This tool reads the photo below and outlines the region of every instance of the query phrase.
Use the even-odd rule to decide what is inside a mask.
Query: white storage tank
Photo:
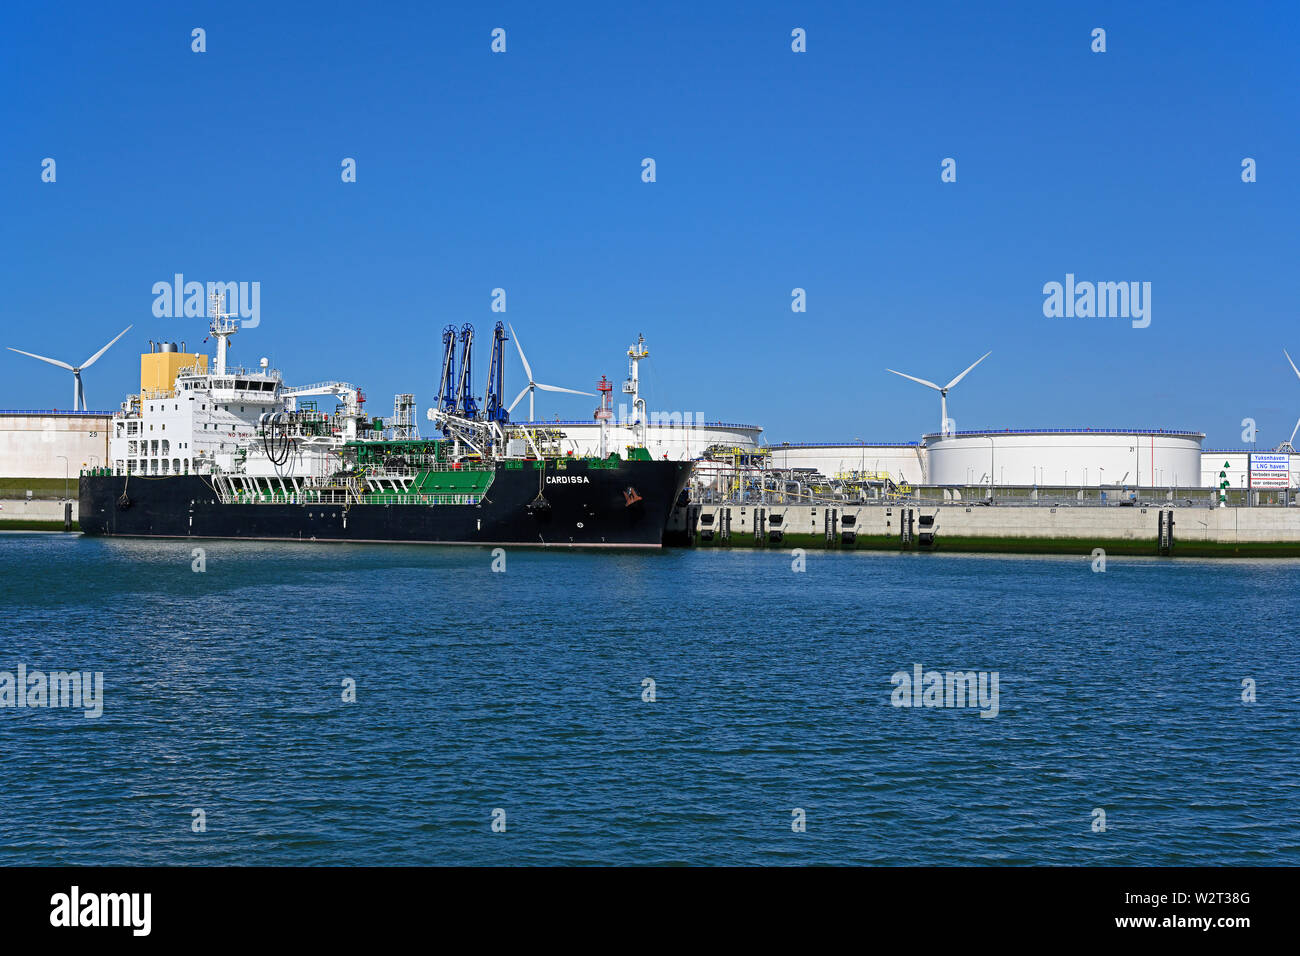
[[[109,436],[112,419],[111,411],[84,411],[0,409],[0,478],[70,478],[75,482],[82,467],[103,467],[108,464]]]
[[[872,476],[887,474],[896,484],[924,484],[924,450],[919,442],[873,443],[784,443],[770,446],[771,456],[771,467],[780,469],[812,468],[829,478],[841,477],[862,472]]]
[[[956,485],[1120,487],[1200,487],[1202,482],[1201,444],[1205,434],[1173,429],[1126,429],[1082,428],[1074,429],[1020,429],[963,431],[925,436],[929,469],[929,485]]]
[[[645,426],[645,445],[654,459],[691,460],[701,457],[706,448],[716,445],[752,449],[757,448],[762,429],[756,425],[715,422],[692,422],[653,421]],[[541,421],[519,423],[564,432],[561,448],[576,455],[598,455],[600,448],[600,423],[596,421]],[[611,422],[608,427],[608,449],[626,456],[626,447],[635,441],[633,428],[627,423]]]

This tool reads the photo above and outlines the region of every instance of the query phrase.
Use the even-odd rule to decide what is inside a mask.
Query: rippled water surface
[[[0,669],[103,671],[105,711],[96,721],[75,710],[0,709],[0,863],[390,864],[613,863],[1125,864],[1300,863],[1297,562],[1112,560],[1096,574],[1086,559],[809,553],[806,573],[793,573],[788,552],[567,553],[512,550],[499,574],[487,549],[206,542],[206,572],[192,571],[191,543],[107,541],[59,535],[0,534]],[[891,707],[892,673],[922,667],[999,672],[999,711]],[[1242,679],[1257,681],[1257,703],[1242,702]],[[806,812],[807,832],[792,832],[793,808]],[[205,811],[207,832],[191,832],[194,809]],[[356,680],[356,703],[342,701],[344,679]],[[495,809],[505,810],[506,833],[490,829]],[[642,701],[644,678],[655,680],[656,701]],[[1106,811],[1106,832],[1093,832],[1096,808]]]

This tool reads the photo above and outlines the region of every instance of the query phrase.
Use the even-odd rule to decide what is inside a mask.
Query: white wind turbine
[[[61,361],[10,347],[9,350],[19,353],[68,370],[72,371],[74,379],[74,402],[73,411],[87,411],[81,372],[92,365],[114,344],[134,326],[129,326],[97,352],[78,366],[74,366]]]
[[[528,380],[528,384],[508,407],[507,411],[512,412],[526,394],[529,399],[529,422],[534,421],[534,393],[536,389],[553,392],[568,393],[596,397],[591,393],[550,385],[535,382],[531,368],[522,349],[519,338],[510,325],[511,335],[515,343]]]
[[[970,366],[944,386],[940,386],[932,382],[890,369],[885,370],[926,386],[940,392],[941,398],[941,412],[940,435],[948,435],[948,418],[946,410],[946,398],[948,391],[957,385],[966,375],[991,354],[991,351],[986,353]]]
[[[1297,432],[1300,431],[1300,420],[1298,420],[1292,434],[1288,440],[1277,447],[1276,451],[1283,452],[1295,452],[1294,442]],[[1300,370],[1290,356],[1288,352],[1284,348],[1284,354],[1296,375],[1300,378]]]

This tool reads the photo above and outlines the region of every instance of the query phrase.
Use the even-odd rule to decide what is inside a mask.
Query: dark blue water
[[[191,570],[191,542],[118,542],[63,536],[0,534],[0,668],[102,670],[106,710],[96,721],[75,710],[0,709],[0,863],[135,864],[867,863],[872,864],[1109,864],[1300,863],[1299,638],[1293,616],[1300,563],[1112,559],[1100,575],[1083,559],[811,553],[801,575],[784,552],[557,553],[511,550],[505,573],[493,573],[486,549],[207,543],[207,572]],[[989,720],[974,709],[893,708],[891,674],[913,667],[998,671],[1000,713]],[[1257,703],[1242,703],[1242,678],[1257,681]],[[806,811],[807,832],[791,832],[792,808]],[[343,679],[357,681],[357,702],[342,702]],[[207,832],[191,832],[193,809],[206,812]],[[656,681],[657,701],[642,701],[644,677]],[[506,833],[490,829],[495,808],[505,810]],[[1107,831],[1092,832],[1096,808],[1107,812]]]

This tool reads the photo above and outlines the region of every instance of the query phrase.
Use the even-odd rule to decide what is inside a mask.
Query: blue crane
[[[438,390],[438,397],[437,406],[441,412],[454,413],[456,406],[455,355],[456,331],[454,326],[449,325],[445,329],[442,336],[444,351],[441,378]]]
[[[503,347],[507,337],[503,323],[499,320],[495,326],[493,338],[490,365],[486,390],[484,416],[486,420],[504,423],[509,421],[509,412],[506,408],[502,399],[503,389]]]
[[[455,395],[455,414],[461,418],[474,419],[478,414],[477,404],[472,393],[472,353],[474,329],[471,323],[465,323],[462,327],[460,333],[461,354],[460,361],[459,379]]]

